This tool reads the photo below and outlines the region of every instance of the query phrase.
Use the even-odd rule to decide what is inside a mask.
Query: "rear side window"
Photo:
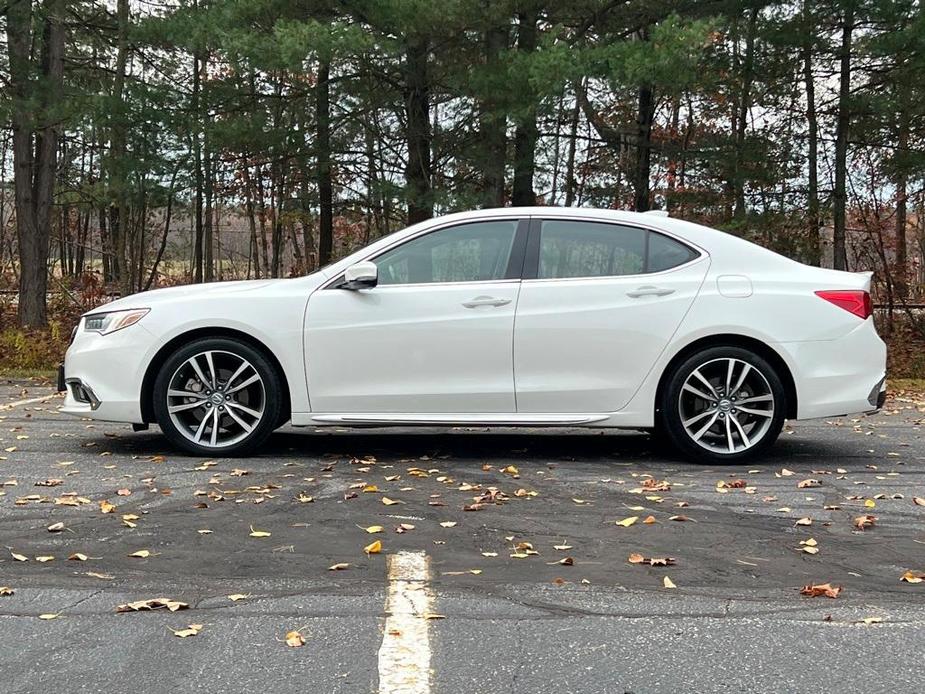
[[[613,276],[639,274],[643,272],[645,260],[645,230],[604,223],[562,221],[546,221],[542,223],[539,254],[538,279],[546,279]]]
[[[548,279],[625,276],[664,271],[684,264],[698,257],[698,253],[682,243],[662,234],[635,227],[606,223],[550,220],[541,223],[537,273],[537,279]]]

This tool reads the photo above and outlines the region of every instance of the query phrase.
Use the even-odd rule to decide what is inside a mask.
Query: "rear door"
[[[612,412],[622,409],[630,400],[676,330],[699,290],[710,263],[705,253],[669,235],[639,226],[587,220],[550,218],[532,220],[524,273],[515,320],[514,343],[515,386],[518,412],[555,413],[582,412]]]

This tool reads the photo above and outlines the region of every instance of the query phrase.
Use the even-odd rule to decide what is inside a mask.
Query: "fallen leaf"
[[[20,554],[15,553],[11,551],[10,553],[13,559],[17,561],[24,562],[28,561],[28,557],[25,556]]]
[[[382,496],[381,500],[383,504],[389,506],[404,503],[398,500],[394,500],[388,497]]]
[[[922,583],[925,579],[925,572],[919,572],[908,570],[901,576],[900,581],[907,582],[911,584],[915,584]]]
[[[52,532],[52,533],[64,531],[65,527],[63,522],[57,522],[47,527],[48,532]]]
[[[203,624],[190,624],[187,628],[178,630],[171,629],[176,637],[185,638],[197,635],[203,628]]]
[[[873,526],[877,520],[877,517],[869,514],[865,514],[855,518],[853,524],[857,530],[864,530]]]
[[[60,613],[47,613],[37,616],[41,620],[52,620],[58,618],[60,615]]]
[[[656,523],[656,520],[654,516],[650,515],[649,514],[642,522],[645,524],[652,524]]]
[[[667,575],[663,579],[663,583],[665,588],[672,589],[677,587],[673,582]]]
[[[250,527],[251,532],[250,532],[249,536],[257,538],[261,538],[270,537],[271,533],[266,531],[256,530],[251,525]]]
[[[121,489],[117,490],[117,495],[120,496],[127,496],[131,495],[132,491],[126,488]]]
[[[314,497],[307,495],[303,493],[300,493],[296,500],[300,503],[310,503],[314,501]]]
[[[9,587],[5,586],[0,586],[0,596],[11,596],[15,594],[15,590]]]
[[[74,553],[69,556],[67,560],[82,561],[87,561],[89,557],[87,555],[80,553]]]
[[[226,597],[233,602],[236,602],[248,598],[249,596],[245,594],[231,594]]]
[[[338,571],[347,569],[351,565],[348,563],[338,563],[329,567],[328,570],[333,571]]]
[[[371,534],[380,533],[384,531],[383,526],[377,525],[372,525],[365,528],[364,529],[367,533]]]
[[[874,624],[883,622],[883,618],[879,617],[866,617],[859,621],[866,625]]]
[[[151,611],[161,609],[166,609],[171,612],[175,612],[179,610],[188,609],[190,606],[186,603],[171,599],[165,598],[154,598],[127,603],[117,606],[116,611],[118,613],[145,611]]]
[[[636,553],[631,553],[628,558],[628,562],[632,564],[637,564],[645,562],[645,558],[642,554]]]
[[[52,555],[43,555],[41,556],[37,556],[36,555],[35,560],[41,563],[44,563],[49,562],[54,560],[54,556]]]
[[[440,523],[441,526],[445,528],[451,528],[456,526],[458,522],[450,521],[445,521]]]
[[[517,467],[513,465],[509,465],[501,470],[503,473],[511,475],[518,475],[519,471]]]
[[[842,586],[834,586],[827,582],[823,584],[810,584],[806,585],[801,589],[800,594],[805,596],[814,597],[824,596],[831,598],[836,598],[842,590]]]
[[[380,540],[377,540],[372,543],[366,546],[363,551],[368,555],[372,554],[376,554],[380,553],[382,548],[382,544]]]
[[[110,502],[106,500],[101,500],[99,504],[101,512],[105,514],[112,513],[116,510],[116,506]]]
[[[287,646],[295,648],[305,646],[305,640],[299,631],[293,630],[287,633],[285,637],[285,642]]]
[[[629,527],[633,525],[638,520],[638,516],[632,516],[616,522],[616,525],[624,527]]]
[[[803,526],[807,526],[812,525],[813,520],[809,517],[805,517],[798,519],[795,523],[795,525]]]
[[[864,506],[868,508],[875,508],[876,504],[874,500],[870,499],[866,499],[864,503]]]
[[[925,498],[919,497],[913,497],[913,503],[916,505],[921,506],[925,506]]]
[[[378,493],[379,491],[377,485],[373,484],[368,484],[363,487],[362,491],[365,493]]]
[[[129,557],[138,558],[147,558],[151,556],[151,552],[146,549],[142,549],[144,550],[139,550],[128,555]]]
[[[800,481],[797,486],[799,489],[808,488],[821,487],[822,485],[821,480],[811,478]]]

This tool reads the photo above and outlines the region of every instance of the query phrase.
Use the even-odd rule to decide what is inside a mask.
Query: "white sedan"
[[[872,411],[883,405],[886,349],[872,324],[869,275],[808,267],[726,233],[658,214],[558,208],[505,208],[449,215],[406,228],[306,277],[175,287],[131,295],[85,314],[77,327],[59,378],[66,413],[99,420],[132,423],[138,430],[156,422],[173,445],[198,456],[241,455],[254,451],[287,420],[295,426],[594,426],[651,430],[689,457],[714,462],[737,462],[770,448],[787,418],[806,419]]]

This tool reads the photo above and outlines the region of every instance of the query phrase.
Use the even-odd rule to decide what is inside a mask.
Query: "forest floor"
[[[925,621],[924,584],[899,580],[925,570],[925,400],[917,389],[894,389],[879,415],[789,424],[769,457],[746,466],[704,467],[666,457],[643,435],[567,430],[539,433],[446,430],[330,432],[284,430],[274,435],[261,455],[244,459],[191,459],[172,450],[157,430],[134,434],[127,426],[83,421],[59,414],[52,389],[23,382],[0,386],[0,634],[5,691],[192,691],[395,692],[398,679],[412,692],[665,691],[896,691],[917,688]],[[117,613],[117,606],[158,597],[183,602],[186,609]],[[800,596],[802,586],[825,584],[842,587],[836,598]],[[631,554],[655,561],[631,564]]]

